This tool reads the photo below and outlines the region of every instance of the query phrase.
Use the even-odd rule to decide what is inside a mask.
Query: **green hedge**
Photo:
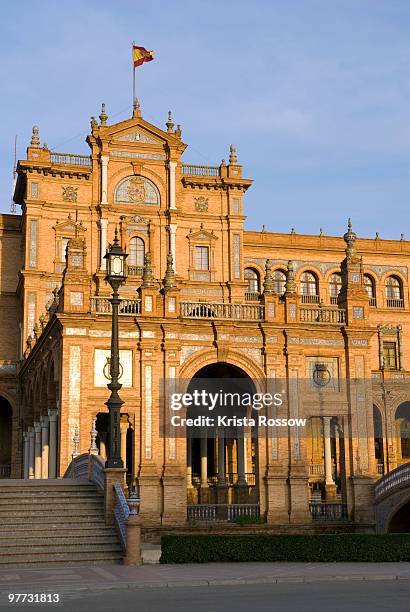
[[[168,535],[162,537],[162,550],[161,563],[195,563],[218,562],[270,562],[279,561],[302,562],[387,562],[410,561],[410,534],[392,534],[374,535],[370,534],[322,535],[276,535],[257,534],[253,535]]]

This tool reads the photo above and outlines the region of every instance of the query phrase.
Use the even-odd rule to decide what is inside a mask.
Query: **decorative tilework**
[[[353,310],[352,308],[353,314],[353,318],[356,319],[363,319],[364,317],[364,308],[361,306],[353,306]]]
[[[238,234],[234,234],[233,239],[233,249],[234,271],[234,278],[236,279],[240,279],[241,274],[240,263],[240,235]]]
[[[30,219],[30,232],[29,255],[29,268],[35,268],[37,264],[37,235],[38,223],[37,219]]]

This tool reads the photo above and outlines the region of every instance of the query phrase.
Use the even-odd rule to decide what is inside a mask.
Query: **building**
[[[98,120],[91,118],[88,156],[53,152],[40,143],[38,127],[34,127],[26,159],[18,162],[15,200],[21,207],[22,215],[1,215],[1,359],[0,363],[1,475],[17,478],[48,478],[63,476],[74,454],[87,452],[95,418],[100,454],[105,455],[107,442],[107,380],[104,373],[110,346],[111,324],[110,288],[105,281],[105,253],[117,227],[120,242],[128,252],[126,284],[121,288],[120,325],[120,354],[122,369],[121,449],[129,479],[137,478],[142,501],[141,514],[146,525],[182,525],[188,520],[231,515],[240,504],[244,512],[262,514],[270,524],[311,524],[313,520],[348,520],[370,529],[374,523],[373,488],[379,476],[410,460],[410,391],[410,306],[409,285],[410,243],[405,240],[358,239],[350,224],[343,237],[244,231],[246,192],[253,182],[245,177],[233,144],[227,161],[211,167],[183,164],[182,157],[187,145],[169,113],[165,131],[145,121],[136,102],[132,118],[110,125],[104,106]],[[306,417],[306,428],[287,428],[285,435],[254,429],[245,436],[187,440],[165,430],[162,382],[205,378],[243,379],[249,390],[264,391],[272,380],[286,388],[287,399],[277,416]]]

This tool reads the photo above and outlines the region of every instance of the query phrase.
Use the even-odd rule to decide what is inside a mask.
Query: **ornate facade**
[[[1,215],[1,343],[0,380],[2,436],[2,475],[18,478],[48,478],[63,475],[74,454],[88,452],[94,418],[100,455],[105,455],[107,442],[107,380],[103,371],[109,355],[111,327],[110,289],[105,280],[105,253],[117,226],[121,242],[128,254],[128,279],[121,289],[120,324],[120,353],[122,376],[121,448],[129,479],[137,479],[141,498],[141,514],[146,524],[179,525],[190,519],[211,518],[242,507],[244,512],[258,512],[271,524],[310,524],[319,517],[373,526],[373,485],[380,475],[410,459],[409,429],[410,323],[409,282],[410,242],[357,238],[350,225],[344,237],[276,233],[243,230],[246,192],[253,182],[245,178],[233,145],[227,160],[214,167],[183,164],[182,157],[186,146],[170,115],[164,131],[144,120],[137,103],[132,118],[110,126],[104,107],[98,122],[92,117],[88,156],[53,152],[40,145],[39,130],[34,128],[26,159],[19,161],[15,200],[21,206],[22,216]],[[190,441],[163,433],[161,385],[165,379],[190,379],[202,375],[245,378],[261,392],[270,380],[282,381],[289,397],[278,416],[305,416],[308,420],[303,436],[293,429],[278,437],[267,431],[252,432],[247,438]],[[318,404],[300,386],[324,375],[333,382]]]

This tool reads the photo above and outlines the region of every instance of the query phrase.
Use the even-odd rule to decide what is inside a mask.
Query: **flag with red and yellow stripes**
[[[146,62],[152,61],[154,58],[154,52],[144,49],[146,48],[133,45],[133,56],[134,68],[139,66]]]

